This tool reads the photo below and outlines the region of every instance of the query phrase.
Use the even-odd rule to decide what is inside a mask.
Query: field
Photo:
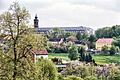
[[[94,55],[93,58],[96,62],[98,64],[105,64],[116,63],[120,63],[120,55],[109,56],[99,55]],[[69,60],[68,55],[67,53],[49,53],[49,59],[56,57],[56,58],[60,58],[64,60],[68,60],[67,61]]]
[[[53,58],[57,57],[55,58],[60,58],[64,60],[69,60],[68,55],[67,53],[49,53],[49,59]]]
[[[120,65],[120,55],[108,56],[100,55],[96,55],[92,57],[95,59],[95,60],[97,64],[104,64],[109,63],[107,64],[112,63],[119,63]]]

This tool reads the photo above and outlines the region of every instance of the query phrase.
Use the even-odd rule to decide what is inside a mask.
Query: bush
[[[71,45],[69,48],[68,52],[69,52],[68,58],[69,56],[70,60],[77,60],[78,58],[78,50],[76,45]]]
[[[88,76],[83,80],[98,80],[96,77],[92,76]]]
[[[84,80],[82,78],[74,76],[69,76],[64,80]]]
[[[57,78],[57,71],[56,66],[51,62],[53,61],[46,60],[41,58],[37,63],[37,70],[38,68],[37,72],[38,80],[56,80]]]
[[[116,53],[116,49],[115,46],[113,46],[111,47],[109,53],[110,51],[110,55],[114,55]]]

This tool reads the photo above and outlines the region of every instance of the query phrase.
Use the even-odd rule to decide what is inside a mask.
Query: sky
[[[89,27],[95,29],[96,29],[104,27],[110,27],[114,25],[119,25],[120,23],[120,0],[18,0],[19,2],[19,3],[22,7],[26,7],[27,10],[29,10],[29,12],[31,15],[30,24],[33,25],[33,20],[36,13],[39,19],[39,27],[71,27],[84,26]],[[0,0],[0,14],[7,10],[12,3],[17,0]]]

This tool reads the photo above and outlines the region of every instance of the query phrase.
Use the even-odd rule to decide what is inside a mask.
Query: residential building
[[[35,63],[39,60],[37,59],[44,58],[48,58],[48,54],[47,50],[34,50],[30,51],[33,53],[33,60]]]
[[[101,51],[103,46],[111,47],[113,40],[112,38],[101,38],[97,40],[96,43],[96,49]]]

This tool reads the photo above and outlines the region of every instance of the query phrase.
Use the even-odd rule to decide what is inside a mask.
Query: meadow
[[[93,59],[95,60],[97,64],[106,64],[115,63],[119,63],[120,65],[120,55],[115,55],[111,56],[107,55],[92,55]],[[61,58],[63,60],[69,61],[70,59],[68,57],[68,53],[49,53],[49,59],[57,57],[55,58]]]

